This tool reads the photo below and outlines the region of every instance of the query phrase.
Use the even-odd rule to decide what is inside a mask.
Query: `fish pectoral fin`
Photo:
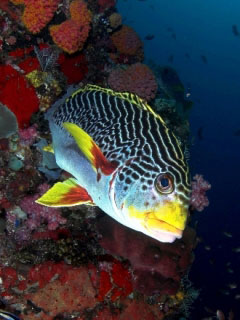
[[[91,137],[91,136],[78,126],[75,124],[67,122],[63,122],[63,127],[72,135],[81,151],[90,162],[94,170],[97,172],[100,170],[105,175],[109,175],[113,173],[117,167],[116,163],[111,162],[108,160],[106,158],[103,154],[101,150]]]
[[[42,150],[47,151],[45,152],[50,152],[54,154],[54,150],[52,144],[50,144],[48,145],[43,147]]]
[[[47,206],[52,207],[65,207],[86,204],[94,205],[92,199],[88,193],[84,188],[80,186],[74,178],[70,178],[62,182],[58,182],[51,188],[42,196],[36,200],[36,203]]]

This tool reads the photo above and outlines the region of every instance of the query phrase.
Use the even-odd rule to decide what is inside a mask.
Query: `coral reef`
[[[109,16],[109,20],[110,26],[112,29],[115,29],[121,26],[122,24],[122,19],[121,15],[115,12],[113,13]]]
[[[140,63],[137,63],[130,66],[126,69],[113,69],[110,73],[108,79],[108,83],[111,88],[117,91],[126,91],[131,92],[136,94],[142,98],[148,101],[154,99],[157,91],[157,83],[154,75],[148,66]]]
[[[97,2],[100,8],[100,12],[103,12],[105,10],[115,6],[116,2],[115,0],[98,0]]]
[[[150,102],[154,110],[160,114],[186,148],[189,134],[188,118],[191,102],[185,99],[184,88],[175,70],[167,67],[147,65],[142,64],[144,55],[142,40],[131,27],[122,24],[122,18],[115,8],[116,0],[75,0],[71,1],[55,0],[2,0],[0,6],[0,116],[8,121],[9,127],[1,126],[0,137],[0,287],[2,307],[25,320],[82,319],[146,320],[160,319],[177,314],[183,305],[192,304],[181,280],[185,275],[193,260],[192,251],[195,245],[195,232],[187,227],[182,239],[170,244],[162,244],[139,233],[125,228],[102,214],[98,208],[85,206],[59,209],[43,207],[35,203],[36,199],[57,180],[63,181],[70,177],[59,168],[52,153],[44,150],[51,142],[48,124],[44,118],[46,110],[72,85],[82,86],[91,83],[121,91],[129,91]],[[211,186],[198,174],[194,178],[191,204],[194,209],[201,210],[208,204],[205,192]]]
[[[104,217],[98,221],[98,227],[99,231],[102,236],[100,243],[109,253],[120,256],[130,261],[134,274],[134,279],[133,284],[135,289],[147,295],[152,295],[157,293],[166,294],[175,294],[179,288],[181,277],[186,271],[193,260],[191,253],[194,246],[195,233],[191,228],[186,229],[182,239],[174,242],[173,244],[167,244],[161,243],[138,232],[129,229],[115,222],[110,217]]]
[[[60,66],[61,71],[63,72],[67,79],[67,83],[70,84],[77,83],[83,80],[86,75],[88,71],[87,62],[85,56],[81,54],[78,55],[69,57],[62,62]]]
[[[39,105],[39,101],[35,91],[33,87],[29,85],[24,76],[16,71],[10,66],[9,67],[10,71],[9,76],[10,76],[9,80],[5,82],[4,86],[0,90],[0,101],[4,104],[16,115],[18,122],[19,127],[22,128],[26,125],[28,125],[31,117],[32,113],[38,111]]]
[[[40,32],[51,20],[61,0],[24,0],[20,1],[12,0],[11,2],[18,5],[19,4],[24,4],[25,6],[24,11],[22,16],[22,20],[25,26],[31,33],[35,34]]]
[[[80,0],[74,0],[70,5],[70,19],[65,21],[59,25],[53,25],[49,27],[49,30],[54,42],[62,49],[70,54],[82,49],[83,46],[87,38],[90,29],[91,15],[90,11],[87,9],[87,5],[84,1]]]
[[[141,49],[143,45],[139,37],[135,31],[130,27],[126,25],[123,25],[121,29],[113,34],[111,37],[111,39],[118,52],[123,54],[130,55],[137,55],[139,50],[141,50]]]

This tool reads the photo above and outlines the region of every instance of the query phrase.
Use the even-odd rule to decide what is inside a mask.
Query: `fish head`
[[[118,216],[122,216],[124,220],[123,224],[131,228],[139,231],[161,242],[173,242],[177,239],[181,238],[186,225],[188,214],[190,194],[190,190],[184,190],[184,188],[181,184],[177,184],[173,175],[169,172],[163,172],[153,176],[155,177],[147,180],[148,184],[143,177],[127,184],[127,188],[125,183],[120,183],[119,178],[112,190],[112,198],[113,206],[117,212]],[[124,181],[130,182],[131,178]]]

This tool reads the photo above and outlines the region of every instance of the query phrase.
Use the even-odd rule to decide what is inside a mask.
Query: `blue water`
[[[195,304],[191,319],[197,320],[212,315],[203,308],[208,307],[214,311],[221,309],[226,313],[232,308],[235,313],[235,319],[240,319],[240,300],[236,300],[236,295],[240,293],[240,278],[239,274],[240,258],[240,253],[233,252],[231,248],[240,247],[240,235],[239,231],[240,221],[240,136],[235,136],[234,132],[240,129],[240,36],[235,36],[232,31],[232,25],[237,25],[240,32],[240,0],[148,0],[144,1],[130,0],[118,0],[118,9],[124,18],[124,23],[133,27],[144,41],[146,62],[150,59],[160,65],[170,65],[176,69],[182,81],[191,94],[190,98],[195,103],[190,116],[191,132],[194,142],[191,148],[191,166],[192,174],[201,173],[212,184],[212,189],[208,192],[210,206],[201,213],[196,214],[195,218],[198,222],[198,235],[203,239],[195,251],[195,259],[189,276],[194,285],[201,290],[200,297]],[[203,127],[203,140],[199,140],[197,134],[199,127]],[[143,38],[149,34],[155,34],[154,39],[149,41]],[[235,283],[238,287],[234,289],[228,288],[228,283]],[[232,234],[232,238],[225,236],[222,232],[228,232]],[[172,64],[168,60],[170,55],[174,56]],[[207,63],[203,63],[202,54],[206,57]],[[206,245],[211,247],[210,251],[205,249]],[[172,38],[172,33],[176,34],[176,39]],[[228,273],[229,266],[233,273]],[[231,263],[227,268],[226,263]],[[186,57],[187,52],[190,58]]]

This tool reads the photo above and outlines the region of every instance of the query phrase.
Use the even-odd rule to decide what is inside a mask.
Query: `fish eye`
[[[158,176],[155,181],[155,186],[158,192],[163,194],[167,194],[171,193],[174,189],[173,182],[173,177],[168,173],[164,173],[159,175]]]

